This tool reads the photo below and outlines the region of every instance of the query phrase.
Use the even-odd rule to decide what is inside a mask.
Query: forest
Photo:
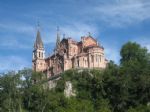
[[[150,54],[148,50],[140,45],[134,42],[128,42],[123,45],[120,51],[120,57],[121,55],[120,63],[116,64],[112,61],[109,62],[105,70],[95,69],[88,69],[80,70],[74,69],[63,72],[65,73],[60,74],[60,78],[57,82],[56,87],[50,89],[44,85],[47,81],[47,79],[43,73],[38,73],[34,72],[30,69],[25,69],[17,71],[11,71],[0,75],[0,112],[150,112]],[[70,81],[72,83],[72,87],[75,93],[75,96],[66,97],[64,94],[65,85],[66,81]],[[33,83],[36,79],[37,83]]]

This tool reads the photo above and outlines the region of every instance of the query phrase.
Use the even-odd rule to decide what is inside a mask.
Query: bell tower
[[[36,39],[34,45],[33,52],[32,65],[32,69],[35,71],[41,71],[45,70],[46,66],[45,68],[45,59],[44,61],[45,57],[45,52],[44,47],[41,36],[39,28],[38,27]]]

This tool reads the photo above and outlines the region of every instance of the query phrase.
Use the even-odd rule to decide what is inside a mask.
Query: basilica
[[[93,37],[92,37],[90,33],[86,36],[82,36],[80,41],[76,42],[73,38],[69,37],[68,38],[64,37],[61,39],[59,28],[57,31],[56,38],[56,44],[53,53],[47,57],[45,57],[45,51],[43,42],[41,36],[40,31],[38,28],[37,33],[36,40],[35,40],[33,52],[32,67],[33,70],[38,72],[42,72],[46,74],[48,78],[59,74],[67,70],[72,69],[86,69],[84,68],[93,69],[91,68],[103,69],[105,68],[108,62],[105,57],[104,53],[104,49],[102,45]]]

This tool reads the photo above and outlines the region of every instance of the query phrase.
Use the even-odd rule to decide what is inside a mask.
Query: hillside
[[[69,70],[61,74],[60,79],[55,81],[56,84],[54,88],[50,89],[45,86],[45,80],[42,73],[35,73],[29,70],[21,70],[16,74],[11,72],[0,77],[0,106],[0,111],[5,112],[9,111],[10,112],[17,112],[15,111],[22,112],[150,112],[150,55],[146,49],[141,47],[139,44],[129,42],[123,46],[120,53],[121,55],[121,61],[119,66],[110,61],[106,69],[104,70],[89,69],[81,70],[73,69],[75,70]],[[35,79],[39,81],[37,84],[32,84]],[[22,75],[24,78],[22,81]]]

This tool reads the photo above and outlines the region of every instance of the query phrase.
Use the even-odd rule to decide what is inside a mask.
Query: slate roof
[[[41,37],[40,31],[38,29],[37,33],[36,40],[34,44],[34,48],[43,48],[43,43]]]

